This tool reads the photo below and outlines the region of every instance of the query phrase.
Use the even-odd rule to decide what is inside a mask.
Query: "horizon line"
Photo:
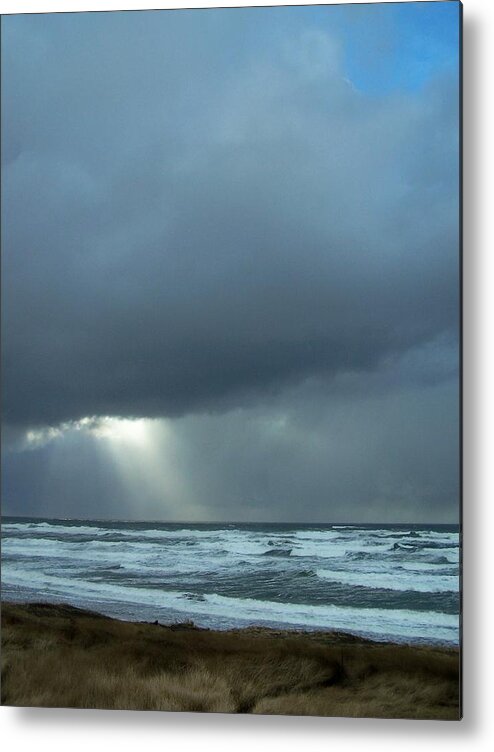
[[[143,523],[196,525],[246,525],[250,524],[261,525],[339,525],[343,526],[382,525],[398,525],[411,526],[418,525],[441,526],[461,526],[461,520],[454,522],[439,522],[383,521],[367,522],[345,521],[312,521],[290,520],[286,521],[244,520],[213,520],[209,521],[199,520],[194,521],[189,520],[136,519],[81,517],[54,517],[35,515],[17,514],[0,514],[0,521],[7,518],[80,522],[85,522],[89,521],[98,522]]]

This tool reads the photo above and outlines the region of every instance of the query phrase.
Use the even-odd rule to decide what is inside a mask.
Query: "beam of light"
[[[142,518],[153,519],[162,519],[195,520],[204,518],[204,512],[190,495],[186,480],[181,472],[177,446],[171,422],[164,419],[131,419],[105,418],[90,430],[102,443],[114,466],[132,506],[132,513]]]
[[[79,435],[96,441],[99,449],[108,459],[108,463],[121,487],[122,501],[122,516],[130,516],[142,519],[168,519],[189,520],[206,519],[205,512],[192,497],[186,478],[181,470],[179,452],[171,421],[163,419],[137,419],[108,416],[97,416],[63,423],[56,427],[45,427],[28,431],[25,436],[23,449],[37,449],[49,443],[54,443],[50,471],[53,476],[57,474],[57,461],[63,456],[66,462],[67,441],[73,441]]]

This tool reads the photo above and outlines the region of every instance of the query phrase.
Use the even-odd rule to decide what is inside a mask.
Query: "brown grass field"
[[[115,620],[94,613],[63,605],[3,603],[2,608],[2,705],[20,706],[272,714],[453,720],[460,720],[459,681],[459,652],[452,649],[376,643],[337,632],[306,633],[253,628],[223,632],[196,628],[190,623],[168,626]]]

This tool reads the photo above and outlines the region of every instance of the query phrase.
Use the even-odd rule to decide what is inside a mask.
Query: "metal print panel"
[[[405,2],[380,4],[18,15],[2,17],[2,357],[3,381],[2,502],[2,704],[24,706],[459,720],[460,716],[460,97],[461,4],[457,2]]]

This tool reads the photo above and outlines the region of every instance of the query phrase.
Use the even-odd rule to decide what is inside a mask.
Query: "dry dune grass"
[[[121,622],[66,606],[4,604],[2,608],[2,705],[64,707],[306,715],[449,719],[459,719],[459,658],[458,651],[372,643],[336,633],[286,633],[260,629],[219,632],[195,629],[188,625],[169,627],[151,624]]]

